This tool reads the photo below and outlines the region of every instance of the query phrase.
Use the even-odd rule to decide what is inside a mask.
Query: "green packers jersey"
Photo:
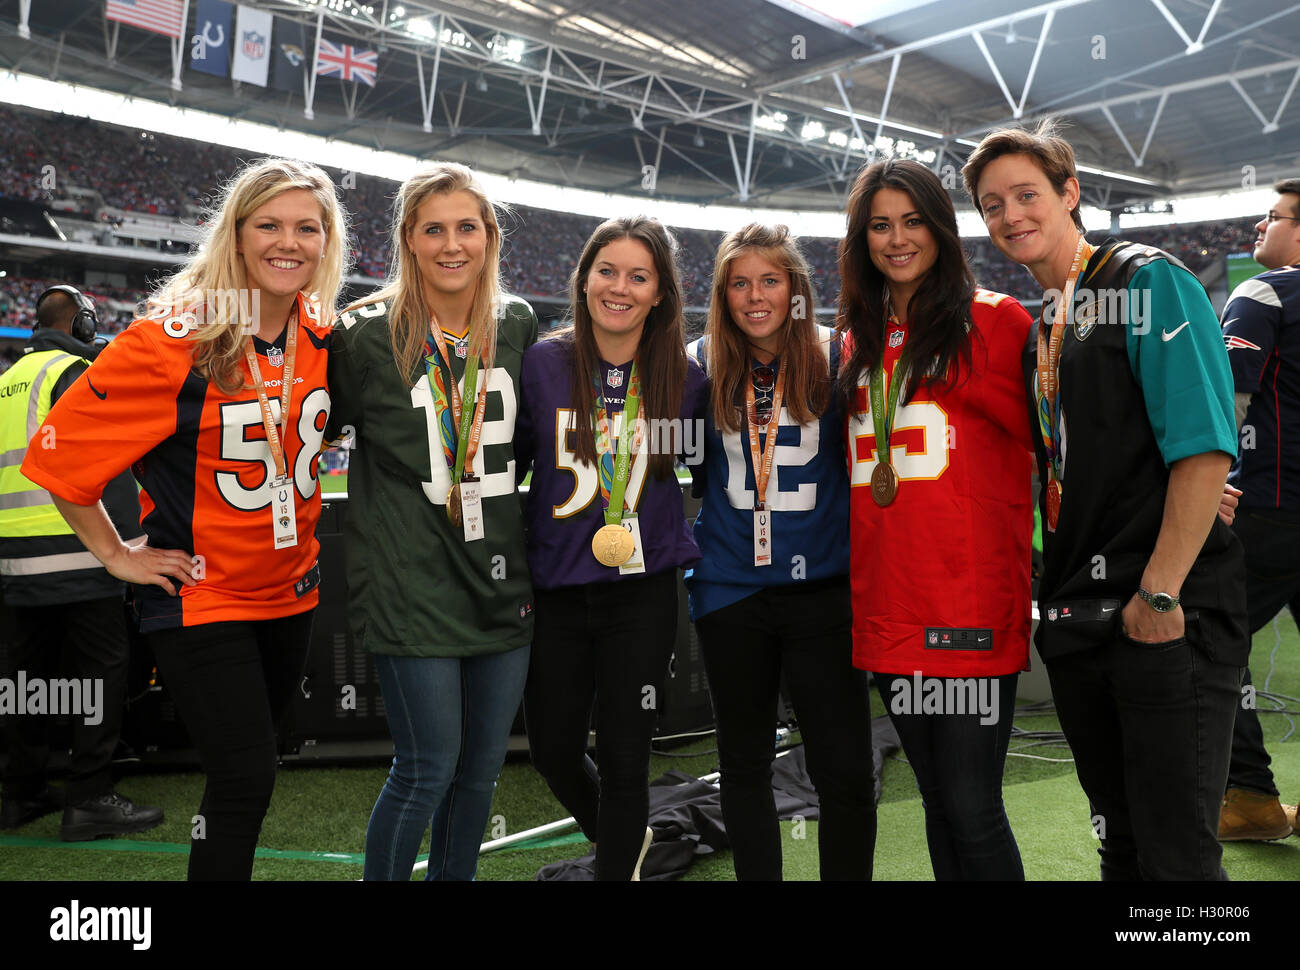
[[[472,467],[481,482],[483,539],[466,541],[462,527],[452,525],[446,510],[451,478],[439,426],[442,419],[424,360],[406,382],[398,372],[391,344],[387,304],[380,302],[344,312],[332,334],[328,372],[332,431],[354,435],[348,476],[349,504],[345,532],[351,630],[358,645],[372,652],[391,655],[459,657],[506,651],[532,642],[532,587],[528,570],[512,440],[519,403],[520,369],[524,350],[536,341],[538,326],[534,310],[525,301],[510,296],[503,300],[493,365],[477,377],[487,388],[481,439]],[[450,360],[454,378],[463,390],[465,360],[453,351]]]

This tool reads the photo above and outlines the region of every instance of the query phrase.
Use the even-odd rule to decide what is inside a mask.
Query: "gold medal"
[[[453,526],[457,528],[462,528],[462,508],[460,484],[456,483],[449,491],[447,499],[447,514]]]
[[[890,463],[879,461],[876,466],[871,477],[871,490],[874,501],[881,507],[885,507],[892,503],[897,493],[899,481],[896,471]]]
[[[595,557],[603,566],[620,567],[631,558],[635,550],[635,541],[632,535],[620,525],[605,525],[596,532],[592,540],[592,550]]]

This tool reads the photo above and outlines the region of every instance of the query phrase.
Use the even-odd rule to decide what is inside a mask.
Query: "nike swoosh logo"
[[[88,385],[92,391],[99,399],[104,400],[106,399],[106,392],[101,392],[95,388],[88,377],[87,380]]]
[[[977,642],[984,642],[988,641],[991,637],[977,637]]]
[[[1171,332],[1167,331],[1162,331],[1162,337],[1165,342],[1170,340],[1182,330],[1190,325],[1190,321],[1186,321],[1181,325]]]
[[[1104,615],[1110,612],[1115,611],[1116,607],[1106,608],[1102,607],[1100,611]]]

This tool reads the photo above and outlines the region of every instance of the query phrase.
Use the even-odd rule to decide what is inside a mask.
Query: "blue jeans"
[[[979,713],[920,713],[918,702],[911,713],[896,714],[892,705],[898,682],[900,691],[913,679],[904,675],[876,674],[877,686],[915,775],[924,805],[928,845],[935,881],[964,880],[1024,881],[1024,874],[1019,851],[1003,806],[1002,777],[1013,723],[1018,673],[984,679],[998,692],[998,717],[994,723],[982,725]],[[952,678],[933,678],[946,684]]]
[[[488,820],[495,784],[506,752],[510,727],[520,705],[529,664],[530,648],[526,646],[501,653],[467,658],[430,658],[376,655],[375,660],[395,752],[392,767],[371,815],[367,832],[364,874],[366,880],[406,880],[410,877],[423,833],[433,820],[427,880],[472,880],[476,872],[479,849]]]

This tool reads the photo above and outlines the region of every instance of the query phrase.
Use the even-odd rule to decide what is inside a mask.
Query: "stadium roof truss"
[[[950,189],[969,149],[991,128],[1053,114],[1068,119],[1090,202],[1112,209],[1173,192],[1220,191],[1295,170],[1300,155],[1300,112],[1287,113],[1300,83],[1300,4],[1269,0],[1050,0],[1030,6],[1003,0],[888,0],[868,5],[877,15],[855,26],[818,13],[796,0],[714,0],[708,5],[644,0],[253,0],[251,4],[380,51],[379,86],[321,83],[310,71],[300,106],[276,93],[181,71],[187,46],[127,29],[120,44],[96,1],[61,21],[56,36],[33,20],[29,39],[19,42],[32,14],[30,0],[0,0],[0,65],[155,97],[163,90],[178,103],[425,156],[459,157],[498,171],[607,191],[638,191],[691,201],[804,207],[841,205],[852,172],[882,151],[911,154],[943,174]]]

